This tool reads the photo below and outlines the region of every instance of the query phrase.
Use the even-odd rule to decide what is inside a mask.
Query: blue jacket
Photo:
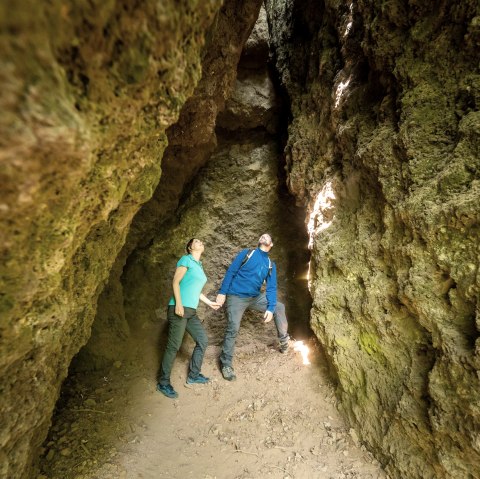
[[[248,261],[241,267],[243,259],[247,256],[249,249],[242,250],[233,261],[226,273],[219,292],[221,294],[235,295],[241,297],[254,297],[259,295],[262,284],[266,281],[267,310],[274,313],[277,301],[277,284],[276,265],[272,261],[272,270],[269,276],[269,263],[268,253],[256,248]]]

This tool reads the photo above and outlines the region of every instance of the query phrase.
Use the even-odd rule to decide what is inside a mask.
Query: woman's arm
[[[216,310],[220,308],[220,305],[217,303],[210,300],[202,293],[199,298],[200,300],[212,308]]]
[[[184,308],[182,302],[180,291],[180,283],[187,271],[187,268],[183,266],[176,267],[176,269],[172,283],[175,301],[175,314],[181,317],[185,316],[184,315]]]

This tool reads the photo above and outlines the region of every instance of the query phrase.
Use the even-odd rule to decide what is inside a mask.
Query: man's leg
[[[250,298],[243,298],[232,295],[227,295],[226,305],[227,313],[227,325],[222,350],[220,357],[221,366],[223,367],[227,366],[232,367],[232,362],[235,346],[236,337],[240,327],[240,323],[244,312],[250,301]]]
[[[288,331],[288,323],[286,315],[285,306],[282,302],[277,302],[274,314],[274,319],[277,330],[278,337],[281,344],[287,343],[290,338]]]
[[[188,376],[192,379],[196,379],[199,375],[203,361],[204,356],[208,343],[208,338],[203,326],[196,313],[196,310],[191,308],[184,308],[187,321],[186,329],[196,343],[189,365],[189,372]]]
[[[286,316],[284,303],[278,302],[277,303],[273,316],[277,331],[278,338],[281,344],[286,344],[290,338],[288,332],[288,322]],[[251,309],[262,312],[264,313],[267,309],[267,305],[268,305],[265,293],[262,293],[256,297],[254,301],[250,304],[249,309]]]
[[[163,386],[169,385],[171,372],[175,358],[182,342],[187,323],[187,319],[175,315],[175,307],[169,305],[167,315],[169,326],[167,345],[162,361],[158,383]]]

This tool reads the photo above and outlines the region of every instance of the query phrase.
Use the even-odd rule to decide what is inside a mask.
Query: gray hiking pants
[[[227,325],[220,360],[222,366],[232,366],[236,337],[238,333],[243,315],[246,310],[252,310],[259,311],[264,313],[267,309],[267,301],[265,292],[255,297],[245,298],[233,295],[227,295],[226,303],[227,315]],[[279,342],[283,343],[289,340],[288,329],[288,324],[285,311],[285,307],[283,303],[277,302],[273,317],[277,331]]]

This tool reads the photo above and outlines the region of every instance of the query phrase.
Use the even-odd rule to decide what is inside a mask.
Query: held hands
[[[212,309],[217,310],[221,307],[221,305],[217,303],[219,302],[211,302],[207,305],[210,306]]]
[[[176,304],[175,307],[175,314],[178,316],[183,317],[184,315],[184,309],[183,305],[179,304]]]
[[[273,313],[269,311],[266,311],[264,315],[264,323],[267,323],[271,321],[273,317]]]
[[[222,294],[218,294],[216,298],[216,304],[220,305],[218,306],[221,307],[225,303],[226,295]]]
[[[217,302],[219,301],[212,301],[204,295],[202,293],[200,296],[200,300],[206,304],[208,306],[215,310],[218,310],[221,306],[222,305]]]

